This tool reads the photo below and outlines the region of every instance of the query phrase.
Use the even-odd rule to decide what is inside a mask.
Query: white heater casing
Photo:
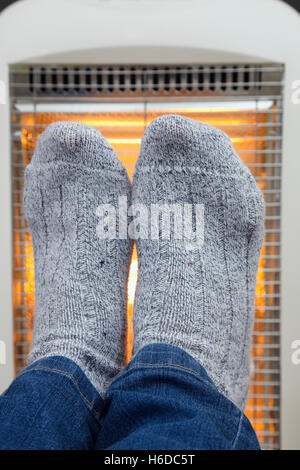
[[[241,63],[254,64],[283,63],[285,67],[282,165],[281,312],[281,449],[300,449],[300,366],[292,362],[292,344],[300,338],[300,312],[299,308],[300,280],[300,220],[299,213],[300,191],[300,32],[300,15],[293,9],[279,0],[58,0],[21,0],[5,10],[0,16],[0,79],[5,85],[5,103],[0,101],[0,209],[1,222],[0,243],[0,339],[6,346],[6,364],[0,364],[0,393],[8,386],[14,376],[13,351],[12,277],[11,186],[9,79],[9,64],[27,63],[126,64],[186,64],[199,63],[211,64]]]

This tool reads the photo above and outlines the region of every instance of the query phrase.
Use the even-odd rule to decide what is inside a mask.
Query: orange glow
[[[128,284],[128,302],[129,304],[133,304],[134,302],[135,290],[137,278],[138,270],[138,264],[137,257],[136,248],[134,248],[131,265],[130,268]]]
[[[13,150],[17,151],[21,150],[22,160],[25,165],[29,163],[38,137],[51,122],[72,120],[82,122],[98,128],[111,144],[127,169],[130,178],[132,179],[134,166],[137,158],[144,129],[153,119],[168,112],[167,108],[165,111],[147,111],[146,117],[143,111],[80,113],[21,113],[19,118],[20,130],[20,148]],[[255,168],[254,176],[258,178],[258,184],[262,190],[268,189],[266,180],[267,176],[266,168],[258,166],[266,162],[264,154],[257,151],[269,149],[272,142],[266,140],[267,128],[256,124],[270,124],[267,113],[256,114],[254,110],[210,108],[200,110],[188,108],[171,111],[185,116],[217,126],[229,134],[236,149],[246,164],[250,165],[250,169]],[[268,294],[268,307],[274,306],[274,300],[270,294],[274,293],[274,274],[269,274],[266,279],[266,256],[273,257],[274,253],[274,246],[268,247],[264,246],[260,260],[256,291],[256,321],[252,344],[252,359],[255,363],[256,372],[250,378],[256,383],[251,385],[251,391],[254,397],[250,398],[247,406],[246,413],[263,443],[267,435],[275,429],[271,412],[269,420],[265,419],[264,408],[273,408],[276,404],[273,397],[276,392],[271,385],[267,387],[269,393],[265,392],[266,387],[259,384],[266,380],[262,371],[265,367],[265,358],[269,353],[266,347],[268,338],[264,333],[265,329],[263,321],[267,318],[266,298]],[[30,237],[27,232],[22,239],[22,233],[15,232],[14,247],[14,299],[16,324],[22,320],[21,327],[16,327],[14,338],[16,346],[15,351],[16,362],[22,364],[22,359],[18,359],[18,344],[25,341],[31,342],[34,311],[34,275],[33,254]],[[128,307],[127,311],[128,325],[126,360],[130,361],[133,339],[133,305],[138,272],[137,252],[134,248],[128,283]],[[17,207],[23,203],[16,191],[14,195],[15,209],[15,216],[20,216]],[[275,261],[270,261],[268,266],[275,267]],[[25,275],[20,272],[25,269]]]
[[[127,333],[126,356],[126,364],[130,361],[132,350],[132,346],[134,337],[133,324],[133,309],[135,293],[136,286],[138,273],[138,263],[137,256],[136,247],[134,244],[134,249],[133,251],[131,264],[129,273],[128,284],[128,299],[127,322]]]

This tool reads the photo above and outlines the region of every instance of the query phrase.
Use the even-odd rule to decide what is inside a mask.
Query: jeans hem
[[[136,363],[129,365],[122,371],[118,375],[113,381],[112,384],[120,379],[129,372],[131,372],[135,369],[139,369],[144,367],[149,368],[167,368],[169,367],[192,374],[197,379],[218,391],[216,386],[212,382],[205,379],[199,373],[192,369],[181,365],[176,363],[177,364],[167,362],[165,363],[150,363],[136,362]]]
[[[50,372],[62,375],[70,380],[76,389],[82,399],[88,407],[90,411],[98,421],[101,421],[101,417],[102,413],[98,411],[93,402],[99,399],[103,400],[97,391],[81,369],[75,362],[68,358],[63,356],[49,356],[49,357],[41,359],[32,363],[16,377],[19,377],[26,373],[33,371],[39,371]],[[87,397],[87,393],[82,390],[86,389],[90,397]],[[92,387],[95,390],[88,390]],[[50,365],[53,361],[53,366]],[[57,366],[63,366],[60,368]]]

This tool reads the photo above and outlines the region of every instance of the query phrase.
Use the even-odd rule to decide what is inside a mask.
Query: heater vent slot
[[[280,75],[276,67],[264,67],[245,65],[217,66],[219,65],[165,66],[109,66],[95,67],[95,65],[87,66],[45,66],[35,65],[14,73],[14,80],[11,84],[13,96],[23,95],[45,97],[64,96],[109,97],[113,95],[133,97],[154,96],[163,93],[164,96],[190,96],[263,95],[275,95],[281,87]]]
[[[32,157],[37,140],[49,124],[56,121],[78,121],[98,128],[108,140],[126,167],[131,178],[139,152],[141,139],[146,126],[155,118],[164,114],[178,114],[214,125],[228,133],[238,154],[249,168],[264,194],[266,206],[265,227],[265,239],[259,265],[256,290],[254,332],[252,337],[250,390],[246,413],[254,426],[263,449],[279,449],[280,441],[280,306],[281,206],[282,87],[285,68],[279,64],[226,64],[156,65],[49,64],[41,65],[27,64],[10,67],[13,228],[13,258],[14,348],[16,374],[24,368],[32,337],[35,300],[33,254],[28,225],[24,215],[23,202],[24,170]],[[128,321],[130,331],[134,294],[134,282],[130,280],[128,285]],[[136,279],[137,259],[133,259],[130,279]]]

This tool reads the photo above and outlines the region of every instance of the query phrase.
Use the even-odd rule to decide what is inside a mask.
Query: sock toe
[[[250,173],[248,169],[240,159],[235,152],[230,139],[226,133],[208,124],[191,119],[178,115],[164,115],[153,120],[145,131],[142,141],[141,152],[136,167],[139,172],[141,168],[148,169],[152,167],[177,168],[191,168],[195,171],[206,171],[238,175],[244,176]]]
[[[32,164],[62,162],[86,166],[86,167],[111,170],[125,172],[124,167],[115,154],[113,149],[101,133],[97,129],[81,123],[68,121],[63,121],[51,123],[41,135],[38,141]]]

